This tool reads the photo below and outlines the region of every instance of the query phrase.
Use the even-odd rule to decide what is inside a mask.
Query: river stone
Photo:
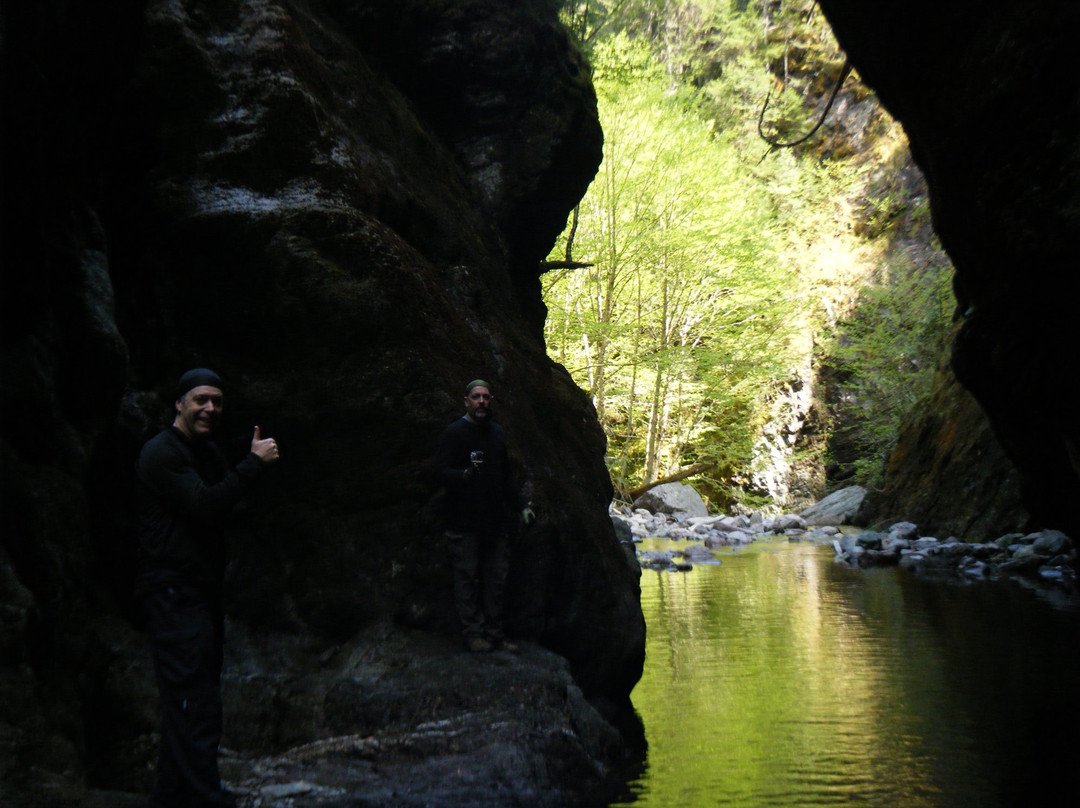
[[[922,553],[911,550],[901,550],[900,566],[903,568],[913,569],[918,567],[926,559]]]
[[[1036,573],[1039,568],[1043,565],[1044,559],[1032,552],[1024,553],[1017,551],[1012,558],[1001,564],[1001,570],[1012,573],[1027,574]]]
[[[883,549],[886,551],[893,551],[898,552],[905,549],[909,549],[911,545],[911,540],[898,538],[890,534],[886,534],[883,540]]]
[[[656,570],[665,570],[675,568],[675,558],[673,552],[663,551],[640,551],[638,555],[639,562],[641,567]]]
[[[713,529],[724,531],[736,530],[747,526],[748,522],[745,517],[723,516],[711,522]]]
[[[867,549],[878,550],[882,550],[883,538],[880,533],[872,533],[868,532],[858,536],[858,544]]]
[[[643,494],[634,501],[633,505],[635,509],[644,508],[653,512],[669,514],[680,513],[690,517],[697,516],[701,517],[708,516],[706,505],[700,496],[691,486],[680,483],[667,483],[653,488]]]
[[[908,539],[913,540],[918,538],[918,529],[916,525],[910,522],[898,522],[890,527],[889,532],[893,537],[900,539]]]
[[[995,540],[993,544],[1002,550],[1007,550],[1013,545],[1018,544],[1023,535],[1018,533],[1010,533],[1002,536]]]
[[[611,519],[617,539],[621,542],[632,542],[634,537],[634,532],[630,523],[626,520],[620,517],[612,515]]]
[[[1070,545],[1070,539],[1063,533],[1056,530],[1045,530],[1038,534],[1031,546],[1033,551],[1042,556],[1053,556],[1065,552]]]
[[[1025,559],[1031,557],[1039,558],[1041,564],[1042,558],[1036,551],[1032,544],[1019,545],[1013,552],[1012,557],[1013,560]]]
[[[713,554],[711,550],[704,546],[700,545],[691,545],[681,550],[679,554],[690,560],[696,560],[709,559],[713,558]]]
[[[298,782],[264,786],[260,789],[260,793],[263,797],[275,799],[294,797],[310,793],[316,790],[316,786],[303,781]]]
[[[775,532],[781,532],[792,529],[801,529],[807,526],[806,522],[801,516],[794,514],[784,514],[773,518],[771,529]]]
[[[833,542],[834,546],[839,548],[838,552],[849,553],[853,551],[859,544],[859,538],[852,535],[843,535],[840,539]]]
[[[867,493],[865,488],[858,486],[850,486],[834,492],[810,507],[801,512],[800,516],[811,526],[820,525],[837,525],[848,524],[858,510]]]
[[[662,561],[668,562],[672,560],[674,554],[670,551],[654,550],[643,550],[638,553],[640,560],[649,562]]]

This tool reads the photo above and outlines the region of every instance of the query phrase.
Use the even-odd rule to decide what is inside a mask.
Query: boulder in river
[[[773,532],[779,533],[791,530],[801,530],[807,528],[807,522],[800,515],[794,514],[782,514],[775,517],[763,526]]]
[[[636,499],[633,504],[634,509],[643,508],[655,513],[680,514],[683,518],[708,516],[708,510],[700,495],[690,486],[680,483],[668,483],[654,487]]]
[[[866,489],[860,486],[850,486],[834,492],[800,513],[807,525],[815,526],[822,525],[841,525],[850,523],[861,505],[866,495]]]

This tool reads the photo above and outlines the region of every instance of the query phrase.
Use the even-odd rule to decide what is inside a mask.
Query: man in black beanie
[[[137,462],[140,556],[135,595],[149,634],[162,711],[161,738],[157,785],[150,801],[155,808],[184,808],[237,805],[234,796],[222,788],[216,759],[222,728],[221,677],[224,617],[222,606],[226,524],[253,482],[280,457],[276,441],[263,437],[256,425],[249,454],[232,469],[212,438],[217,433],[222,414],[224,385],[216,372],[198,367],[181,375],[176,390],[174,422],[145,444]]]
[[[511,508],[518,510],[526,527],[533,521],[533,513],[517,484],[511,469],[502,428],[491,421],[493,396],[489,382],[477,378],[466,386],[465,415],[445,428],[440,438],[435,461],[437,478],[447,489],[446,536],[452,548],[455,604],[467,649],[480,652],[496,649],[514,650],[515,646],[504,639],[502,622],[503,593],[509,567],[504,523],[506,509]]]

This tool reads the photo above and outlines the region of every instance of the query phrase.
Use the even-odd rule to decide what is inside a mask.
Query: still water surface
[[[1013,582],[946,583],[920,580],[896,568],[855,570],[834,563],[829,545],[762,543],[721,555],[720,565],[696,565],[689,573],[642,571],[642,605],[648,629],[645,671],[631,697],[644,727],[649,750],[641,772],[618,805],[665,808],[719,806],[886,806],[935,808],[1080,805],[1080,610],[1066,596],[1042,593]],[[672,546],[656,539],[645,548],[661,549]]]

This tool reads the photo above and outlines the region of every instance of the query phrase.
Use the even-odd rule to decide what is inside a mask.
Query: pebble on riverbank
[[[1026,534],[1007,534],[993,541],[981,543],[965,542],[953,537],[945,540],[919,535],[917,526],[908,522],[901,522],[892,526],[886,533],[874,532],[847,535],[833,542],[837,560],[854,566],[863,567],[897,564],[918,574],[976,579],[996,579],[1004,575],[1019,575],[1068,584],[1075,584],[1077,553],[1072,541],[1061,531],[1047,530]]]
[[[610,513],[620,539],[626,544],[639,543],[646,537],[693,542],[688,547],[670,550],[640,550],[635,553],[640,567],[657,570],[688,571],[696,563],[719,563],[712,552],[715,548],[745,545],[759,539],[773,539],[786,536],[789,541],[831,541],[837,561],[855,567],[898,565],[919,575],[977,580],[1016,575],[1070,586],[1076,583],[1077,551],[1069,537],[1057,530],[1045,530],[1027,534],[1007,534],[991,542],[974,543],[952,538],[944,540],[919,534],[918,526],[909,522],[896,522],[886,531],[845,532],[840,529],[857,509],[865,491],[843,489],[802,513],[765,517],[758,513],[743,515],[692,515],[681,511],[665,512],[639,507],[611,506]]]
[[[659,570],[689,571],[695,563],[720,563],[712,551],[721,547],[738,547],[762,538],[786,537],[790,541],[813,540],[825,541],[840,534],[839,528],[831,525],[809,526],[802,516],[794,514],[766,517],[756,513],[749,516],[737,515],[690,516],[685,513],[654,513],[646,509],[612,506],[610,512],[617,534],[624,543],[639,543],[645,538],[661,538],[676,541],[695,542],[684,548],[669,550],[637,550],[636,555],[640,567]]]

